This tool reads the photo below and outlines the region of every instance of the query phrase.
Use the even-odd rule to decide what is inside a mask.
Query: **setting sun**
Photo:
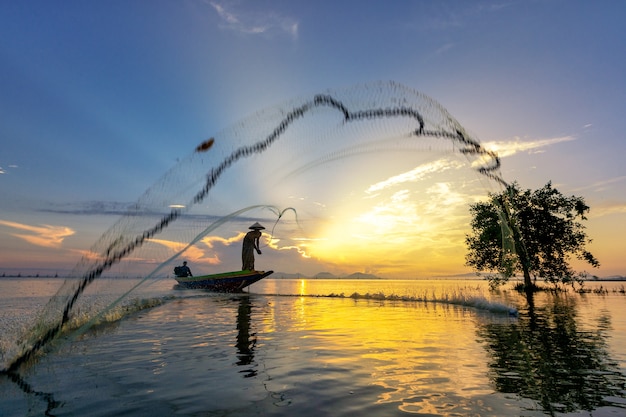
[[[427,163],[412,170],[372,185],[365,190],[360,198],[354,198],[328,217],[316,234],[317,239],[307,242],[306,252],[315,258],[320,258],[347,272],[365,272],[396,277],[411,277],[431,271],[453,273],[462,271],[464,262],[463,242],[469,220],[468,205],[478,199],[486,197],[487,191],[474,183],[465,180],[457,163],[452,164],[435,163]],[[425,180],[418,172],[433,172],[433,167],[447,171],[451,166],[456,169],[434,176],[442,181],[433,182]]]

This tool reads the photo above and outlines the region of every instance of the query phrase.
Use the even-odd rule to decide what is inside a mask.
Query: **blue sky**
[[[171,1],[158,0],[101,2],[63,1],[1,2],[0,10],[0,115],[0,271],[24,268],[61,269],[73,267],[83,251],[115,222],[119,213],[204,140],[253,113],[291,99],[359,83],[392,80],[431,96],[487,147],[497,150],[502,157],[502,174],[506,181],[518,181],[522,188],[539,188],[550,180],[563,194],[583,196],[592,208],[586,230],[594,242],[589,248],[603,264],[597,275],[626,275],[622,237],[626,231],[626,171],[623,160],[626,150],[622,125],[626,106],[626,3],[615,1],[528,0],[524,1]],[[269,248],[262,259],[271,267],[271,257],[280,262],[279,270],[310,272],[328,269],[341,274],[340,266],[298,257],[299,251],[280,257]],[[219,261],[226,268],[238,264],[238,248],[225,245]],[[438,273],[467,272],[458,249],[449,269]],[[238,239],[237,231],[223,231],[222,239]],[[345,267],[347,272],[368,269],[358,263]]]

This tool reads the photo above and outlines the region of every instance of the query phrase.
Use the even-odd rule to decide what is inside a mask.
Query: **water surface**
[[[626,411],[625,374],[626,368],[626,321],[622,314],[626,296],[616,291],[600,294],[539,294],[531,305],[515,291],[488,292],[482,281],[411,281],[265,280],[252,286],[249,294],[229,295],[172,289],[174,283],[164,279],[140,290],[142,296],[164,298],[165,304],[129,314],[112,323],[96,326],[78,338],[60,343],[21,375],[21,383],[0,378],[0,408],[3,416],[42,415],[47,411],[57,416],[258,415],[340,416],[355,415],[396,416],[406,414],[452,416],[624,415]],[[57,280],[38,280],[22,286],[21,294],[0,298],[3,323],[22,323],[16,315],[45,300]],[[0,286],[7,288],[18,284],[2,280]],[[519,310],[517,315],[508,314],[508,308]]]

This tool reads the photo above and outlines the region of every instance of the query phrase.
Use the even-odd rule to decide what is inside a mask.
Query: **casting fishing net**
[[[260,221],[266,225],[263,242],[273,270],[288,270],[294,259],[347,268],[359,268],[394,278],[404,269],[428,274],[423,261],[460,255],[465,230],[460,219],[468,218],[467,204],[485,197],[490,188],[506,185],[499,175],[500,160],[496,154],[483,148],[443,107],[425,95],[393,82],[380,82],[337,91],[327,91],[263,110],[200,142],[196,148],[148,189],[108,231],[85,253],[59,291],[44,308],[34,325],[28,327],[4,358],[8,370],[15,370],[67,329],[78,329],[133,303],[130,294],[138,286],[171,277],[173,266],[183,258],[204,274],[240,269],[240,264],[226,255],[227,251],[238,253],[238,246],[250,223]]]

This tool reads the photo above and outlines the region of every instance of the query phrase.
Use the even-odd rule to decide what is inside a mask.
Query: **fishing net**
[[[295,257],[337,267],[348,265],[395,278],[401,269],[418,271],[425,259],[445,258],[462,251],[464,229],[458,219],[467,218],[467,204],[486,197],[486,190],[507,185],[499,175],[500,161],[496,154],[482,147],[441,105],[423,94],[392,82],[378,82],[306,97],[261,111],[204,141],[148,189],[109,230],[105,232],[85,254],[56,295],[49,301],[33,326],[25,330],[12,350],[5,355],[7,370],[14,371],[66,329],[78,329],[131,304],[129,294],[140,285],[171,276],[173,266],[183,257],[205,274],[240,269],[234,260],[227,262],[223,247],[238,252],[236,247],[252,222],[259,221],[267,225],[263,245],[272,249],[273,266],[287,269]],[[102,277],[118,278],[103,282]]]

